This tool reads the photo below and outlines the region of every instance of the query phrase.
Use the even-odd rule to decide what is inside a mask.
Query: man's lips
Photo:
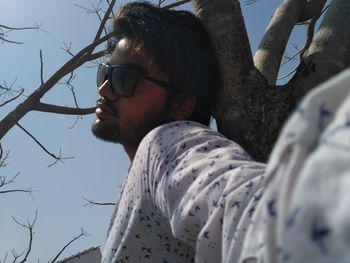
[[[116,116],[117,114],[117,112],[115,108],[111,105],[110,104],[109,106],[110,102],[102,102],[100,99],[97,103],[97,107],[96,108],[95,113],[98,118],[104,118],[110,116]]]

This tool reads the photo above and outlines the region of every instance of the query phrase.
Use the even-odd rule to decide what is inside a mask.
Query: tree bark
[[[277,89],[268,85],[267,81],[257,69],[254,65],[248,38],[239,2],[238,0],[218,0],[214,1],[202,0],[191,0],[197,14],[203,22],[212,38],[219,62],[222,80],[222,87],[216,109],[215,116],[217,123],[218,130],[227,137],[238,143],[256,160],[265,161],[276,138],[280,128],[281,122],[285,120],[290,111],[291,99],[289,91]]]
[[[314,87],[326,80],[342,71],[350,66],[350,52],[349,48],[350,38],[350,0],[333,0],[330,5],[327,11],[315,37],[307,51],[305,52],[300,65],[294,77],[287,85],[288,88],[294,88],[297,100],[299,100],[309,91]]]

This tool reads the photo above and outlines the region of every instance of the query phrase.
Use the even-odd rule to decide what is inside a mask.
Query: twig
[[[158,7],[161,7],[161,3],[162,4],[166,1],[164,0],[159,0],[158,5]]]
[[[30,137],[42,148],[45,152],[56,160],[54,163],[55,164],[59,161],[64,164],[63,159],[71,159],[74,157],[67,157],[63,158],[61,155],[61,151],[60,149],[60,154],[57,156],[54,154],[48,151],[33,135],[22,126],[18,123],[15,124],[21,129]],[[50,167],[54,164],[52,164],[48,166]]]
[[[35,26],[31,27],[13,27],[7,26],[0,24],[0,31],[1,29],[0,35],[0,40],[5,42],[14,44],[18,44],[20,45],[25,43],[11,40],[4,38],[6,37],[8,32],[12,31],[29,30],[39,30],[41,26],[41,24],[36,24]],[[5,29],[9,31],[5,32],[2,29]],[[42,31],[44,31],[43,29]]]
[[[0,36],[0,40],[8,43],[21,45],[25,43],[21,42],[9,40],[5,38]]]
[[[117,203],[101,202],[95,202],[84,197],[82,198],[86,201],[88,202],[82,206],[85,206],[83,207],[89,206],[91,207],[95,205],[102,206],[115,206],[116,204]]]
[[[25,89],[21,89],[19,92],[19,94],[12,98],[0,104],[0,108],[1,107],[15,100],[23,94],[24,90]]]
[[[51,262],[50,260],[50,263],[54,263],[58,258],[64,251],[68,246],[80,238],[80,237],[85,236],[88,234],[86,233],[85,233],[83,229],[81,229],[81,233],[77,236],[75,237],[66,244],[59,252]]]
[[[35,30],[39,29],[41,25],[39,24],[40,25],[36,25],[32,27],[13,27],[7,26],[0,24],[0,28],[4,28],[10,30],[17,30],[15,31],[19,30],[17,31],[22,30],[30,30],[35,29]]]
[[[108,8],[104,16],[98,29],[94,39],[94,42],[98,40],[98,38],[99,40],[101,35],[103,30],[104,30],[105,26],[106,23],[109,18],[110,13],[111,13],[113,8],[116,1],[117,0],[112,0],[109,4]]]
[[[312,18],[308,24],[307,29],[307,39],[304,46],[301,51],[300,54],[300,58],[302,58],[307,50],[310,46],[312,42],[314,34],[315,25],[320,16],[322,15],[329,6],[329,5],[327,6],[317,14],[313,17]]]
[[[73,57],[74,55],[71,51],[71,47],[72,43],[70,41],[68,45],[65,41],[64,43],[63,43],[65,47],[63,48],[62,46],[61,49],[62,49],[66,52]]]
[[[10,193],[17,192],[22,192],[27,193],[33,197],[32,193],[38,190],[34,190],[30,188],[26,189],[16,189],[4,190],[0,191],[0,194]],[[6,180],[6,177],[1,177],[0,175],[0,188],[10,184],[14,183],[14,181],[17,177],[19,175],[19,171],[15,176],[8,180]]]
[[[22,263],[26,262],[27,259],[30,253],[32,248],[33,236],[33,230],[35,223],[37,219],[37,211],[36,209],[35,216],[35,217],[31,224],[28,219],[26,225],[21,223],[18,221],[13,217],[14,222],[23,227],[28,229],[29,231],[30,236],[29,239],[29,243],[28,247],[23,253],[26,251],[24,258],[18,263]],[[15,252],[13,249],[13,254],[15,258]],[[21,256],[20,254],[17,258]]]
[[[43,64],[43,59],[42,50],[39,51],[40,55],[40,73],[41,85],[45,84],[44,83],[43,70],[44,65]]]
[[[285,75],[281,76],[282,77],[277,78],[277,80],[281,80],[288,77],[289,76],[295,72],[296,72],[296,71],[298,67],[295,68],[291,71]]]
[[[246,0],[244,1],[246,5],[249,5],[254,3],[258,1],[259,0]]]
[[[6,177],[1,177],[0,175],[0,188],[6,185],[13,183],[15,179],[16,179],[19,174],[18,172],[15,176],[8,180],[6,180]]]

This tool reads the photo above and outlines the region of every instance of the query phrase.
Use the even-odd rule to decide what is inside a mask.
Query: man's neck
[[[128,156],[131,162],[133,160],[137,150],[137,147],[125,146],[123,146],[125,151]]]

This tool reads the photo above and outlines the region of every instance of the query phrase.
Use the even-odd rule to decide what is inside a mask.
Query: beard
[[[153,129],[157,127],[166,123],[170,122],[169,117],[166,110],[159,112],[155,112],[149,113],[144,116],[142,120],[137,123],[131,122],[124,124],[124,128],[120,127],[120,125],[116,123],[104,123],[103,120],[99,121],[95,121],[92,126],[92,133],[98,138],[108,142],[119,143],[124,146],[133,147],[137,148],[140,143],[145,136]],[[119,113],[115,112],[116,119]]]

